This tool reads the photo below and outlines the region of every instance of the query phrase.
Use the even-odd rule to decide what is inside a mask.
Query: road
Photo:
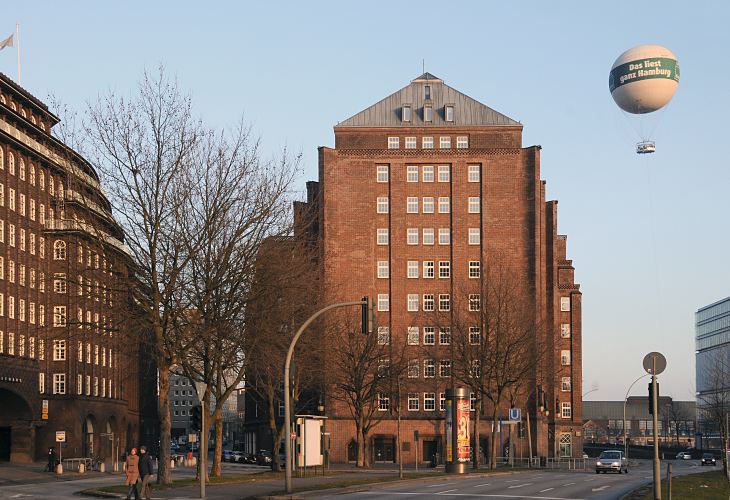
[[[651,460],[637,461],[637,466],[630,469],[630,474],[597,474],[593,471],[561,471],[539,470],[500,475],[479,475],[475,477],[436,478],[429,480],[372,486],[366,491],[326,495],[317,495],[317,498],[336,500],[344,498],[352,499],[397,498],[438,498],[449,497],[478,499],[483,498],[563,500],[595,499],[600,500],[616,499],[643,484],[652,481],[652,473]],[[710,468],[701,468],[698,461],[673,461],[673,476],[706,471]],[[667,466],[663,463],[663,474]]]

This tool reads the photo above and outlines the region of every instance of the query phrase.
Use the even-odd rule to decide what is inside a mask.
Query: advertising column
[[[466,389],[462,388],[455,389],[447,389],[446,394],[446,423],[445,427],[446,435],[446,472],[461,474],[465,473],[467,465],[470,459],[470,439],[469,430],[470,408],[470,401]]]

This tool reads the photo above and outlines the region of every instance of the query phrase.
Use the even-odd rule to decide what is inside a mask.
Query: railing
[[[539,468],[565,470],[589,470],[596,459],[584,458],[570,458],[566,457],[558,458],[533,457],[532,459],[528,458],[521,458],[497,457],[497,468]]]
[[[84,457],[80,458],[64,458],[62,461],[65,470],[79,470],[79,466],[83,463],[86,471],[92,470],[93,466],[96,464],[96,460],[92,458],[88,457]]]

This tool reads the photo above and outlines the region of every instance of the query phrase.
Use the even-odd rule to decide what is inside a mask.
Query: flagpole
[[[19,22],[16,22],[16,41],[15,39],[17,50],[17,68],[18,80],[18,84],[21,84],[21,71],[20,52],[19,29]]]

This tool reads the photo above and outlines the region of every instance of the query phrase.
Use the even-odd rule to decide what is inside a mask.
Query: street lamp
[[[627,441],[626,418],[626,411],[627,399],[631,389],[638,381],[645,377],[649,376],[649,374],[644,374],[638,378],[633,382],[632,382],[627,391],[624,399],[623,412],[623,422],[622,422],[624,442],[625,456],[628,463],[628,445]]]
[[[598,390],[598,388],[593,388],[595,389],[592,389],[582,395],[582,398],[584,398],[589,394]]]

